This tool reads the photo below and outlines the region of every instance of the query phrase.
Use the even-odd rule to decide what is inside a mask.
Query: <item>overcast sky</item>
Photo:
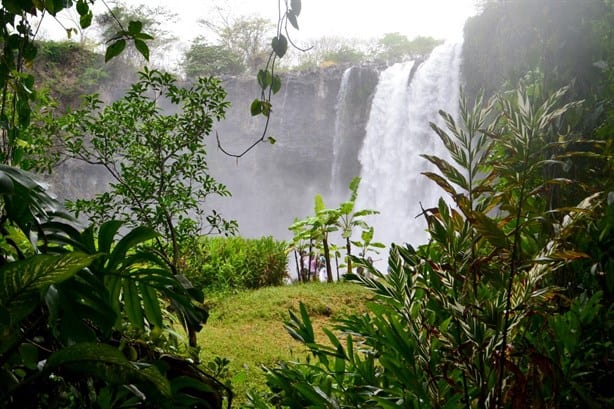
[[[349,38],[378,38],[387,33],[398,32],[412,38],[418,35],[424,35],[445,39],[458,36],[467,17],[474,13],[474,0],[302,0],[302,12],[299,18],[300,31],[293,36],[299,39],[311,39],[326,36],[339,36]],[[131,4],[161,5],[177,13],[179,22],[169,24],[168,29],[187,42],[196,37],[202,30],[197,23],[199,19],[215,16],[214,6],[223,6],[234,15],[256,15],[276,21],[278,0],[173,0],[124,0]],[[45,34],[57,39],[66,35],[59,25],[51,19],[47,19],[45,26]],[[101,1],[97,1],[95,11],[100,12],[104,7]],[[112,0],[107,0],[107,4],[112,4]]]
[[[443,39],[457,36],[466,18],[473,13],[475,0],[302,0],[302,12],[299,18],[300,31],[297,35],[306,38],[314,38],[331,35],[353,38],[376,38],[391,32],[399,32],[412,38],[418,35],[428,35]],[[172,2],[182,20],[180,25],[183,36],[191,36],[194,32],[194,22],[199,18],[206,17],[215,3],[225,5],[236,14],[250,15],[256,14],[276,21],[278,0],[220,0],[216,1],[198,0],[180,0]],[[150,3],[169,4],[162,0],[150,0]]]
[[[302,11],[298,21],[301,29],[297,32],[292,30],[291,35],[294,42],[302,47],[312,46],[311,40],[328,36],[352,39],[377,40],[387,33],[399,32],[411,39],[418,35],[429,36],[439,39],[456,39],[461,36],[463,23],[469,16],[475,14],[475,0],[302,0]],[[208,34],[202,26],[197,23],[201,19],[214,19],[219,16],[219,7],[223,8],[230,17],[249,16],[260,16],[276,22],[278,15],[278,1],[283,5],[283,0],[122,0],[132,5],[146,4],[150,6],[162,6],[177,14],[177,21],[171,21],[165,28],[181,40],[173,49],[161,56],[155,57],[156,62],[171,69],[180,63],[183,53],[193,39],[200,35]],[[66,32],[59,23],[49,16],[43,20],[42,37],[58,40],[66,39]],[[106,9],[102,0],[98,0],[95,4],[94,13],[102,13]],[[74,26],[74,19],[58,18],[66,28]],[[107,5],[112,6],[114,0],[106,0]],[[97,36],[90,31],[88,37]]]

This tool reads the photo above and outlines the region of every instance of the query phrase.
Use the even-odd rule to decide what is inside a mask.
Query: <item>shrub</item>
[[[194,285],[213,290],[255,289],[259,287],[281,285],[287,274],[287,257],[285,251],[286,243],[282,241],[276,241],[271,236],[258,239],[247,239],[240,237],[201,237],[191,246],[184,249],[184,261],[186,274]]]

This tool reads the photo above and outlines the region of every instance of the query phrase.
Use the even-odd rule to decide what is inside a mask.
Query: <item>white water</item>
[[[333,139],[333,157],[332,172],[330,188],[331,192],[336,192],[337,187],[336,184],[339,178],[341,163],[340,157],[343,136],[342,129],[345,123],[345,108],[347,100],[349,80],[352,72],[356,67],[353,66],[346,69],[343,74],[337,97],[336,109],[335,132]]]
[[[461,43],[446,43],[436,48],[427,60],[418,67],[410,83],[408,83],[414,62],[396,64],[382,72],[378,83],[366,129],[366,136],[359,156],[362,180],[357,201],[357,209],[376,209],[381,213],[368,221],[375,228],[375,240],[388,245],[392,243],[418,245],[427,241],[426,224],[422,216],[417,216],[421,213],[420,202],[425,209],[436,205],[439,197],[443,196],[441,189],[420,173],[433,168],[419,154],[433,154],[447,159],[446,151],[438,137],[430,127],[429,122],[441,123],[438,111],[442,109],[456,117],[458,109]]]

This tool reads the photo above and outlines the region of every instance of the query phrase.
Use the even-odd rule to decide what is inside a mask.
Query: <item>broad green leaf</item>
[[[143,313],[143,309],[141,305],[141,300],[139,296],[139,292],[135,281],[131,279],[124,280],[123,291],[124,307],[128,320],[135,326],[140,329],[144,329]]]
[[[299,16],[301,12],[302,7],[301,2],[301,0],[291,0],[290,5],[292,11],[295,16]]]
[[[38,361],[38,350],[36,346],[31,343],[27,342],[21,344],[19,348],[19,354],[21,358],[23,364],[29,369],[36,369]]]
[[[262,101],[258,99],[255,99],[252,103],[250,107],[250,111],[252,116],[254,116],[258,115],[262,113]]]
[[[437,174],[432,172],[422,172],[422,174],[432,180],[439,185],[442,189],[448,193],[454,198],[457,196],[457,193],[453,187],[449,184],[447,180],[440,175]]]
[[[281,34],[278,36],[273,38],[272,41],[272,47],[276,55],[281,58],[284,56],[287,50],[288,46],[288,42],[285,36]]]
[[[151,383],[165,396],[171,396],[171,387],[167,378],[162,375],[156,367],[150,365],[139,368],[129,361],[118,349],[106,344],[86,343],[79,343],[54,352],[47,360],[44,368],[45,372],[49,373],[56,369],[61,368],[95,377],[114,384],[125,384],[146,381]]]
[[[149,61],[150,51],[148,46],[145,41],[138,39],[134,38],[134,43],[135,47],[147,61]]]
[[[143,25],[141,21],[130,21],[128,25],[128,31],[131,35],[132,34],[140,33]]]
[[[105,62],[107,62],[113,58],[119,55],[125,48],[126,44],[126,40],[124,39],[121,39],[117,40],[107,47],[105,54]]]
[[[258,83],[262,89],[265,89],[269,87],[272,83],[272,77],[270,71],[266,70],[259,70],[258,74],[257,75],[257,79]]]
[[[306,383],[295,383],[294,385],[297,391],[303,395],[312,405],[309,405],[309,407],[320,408],[326,408],[331,406],[329,401],[325,394],[316,385],[315,387],[305,382]]]
[[[76,252],[59,255],[36,255],[23,260],[6,264],[0,268],[0,305],[11,312],[11,316],[17,321],[35,309],[40,301],[40,293],[50,285],[59,283],[71,277],[79,271],[90,264],[97,256]]]
[[[449,181],[456,184],[462,188],[468,191],[468,184],[465,178],[456,168],[446,161],[442,159],[432,155],[419,155],[435,165]]]
[[[13,181],[8,175],[3,172],[0,172],[0,194],[2,195],[7,194],[11,194],[15,191],[15,187]]]
[[[288,20],[294,28],[298,30],[299,28],[297,19],[297,15],[292,11],[294,10],[288,10],[287,15]]]
[[[79,15],[82,16],[88,13],[89,11],[89,7],[86,1],[84,0],[78,0],[76,5],[76,9]]]
[[[281,89],[281,85],[282,85],[281,79],[278,75],[274,75],[272,78],[271,83],[271,89],[274,95],[275,94]]]
[[[137,245],[160,236],[157,232],[150,228],[145,226],[140,226],[133,229],[120,240],[116,245],[110,255],[108,268],[111,271],[121,264],[124,264],[125,258],[128,251],[134,249]]]
[[[269,101],[265,100],[262,101],[262,114],[267,117],[269,117],[271,112],[272,106],[272,105]]]
[[[123,223],[124,222],[116,220],[112,220],[104,223],[100,226],[98,234],[98,251],[109,254],[111,253],[111,247],[116,235]]]
[[[310,340],[313,342],[315,341],[315,337],[313,329],[309,315],[305,306],[302,302],[301,302],[299,307],[302,319],[302,322]]]
[[[92,22],[93,17],[93,13],[91,12],[89,12],[80,16],[80,26],[84,29],[90,27]]]
[[[322,197],[320,194],[316,194],[315,198],[314,199],[314,212],[316,215],[324,210],[325,208],[324,202]]]
[[[163,319],[159,301],[158,296],[154,288],[145,283],[141,281],[138,284],[138,285],[142,299],[144,312],[147,319],[151,324],[157,327],[161,328]]]

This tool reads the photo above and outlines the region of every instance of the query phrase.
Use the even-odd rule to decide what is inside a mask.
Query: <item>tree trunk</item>
[[[327,282],[332,283],[333,281],[332,269],[330,259],[330,253],[328,241],[326,235],[323,240],[324,253],[325,257],[327,272]]]
[[[335,255],[336,272],[337,274],[337,281],[341,280],[340,279],[339,270],[339,264],[337,255]]]
[[[302,271],[302,255],[297,251],[299,250],[295,250],[294,253],[294,255],[296,267],[298,281],[300,282],[302,281],[301,277]],[[300,259],[300,264],[299,262]],[[298,257],[297,255],[298,253]]]
[[[351,246],[350,239],[348,236],[346,239],[346,244],[347,264],[347,272],[348,274],[352,274],[352,270],[351,253]]]

